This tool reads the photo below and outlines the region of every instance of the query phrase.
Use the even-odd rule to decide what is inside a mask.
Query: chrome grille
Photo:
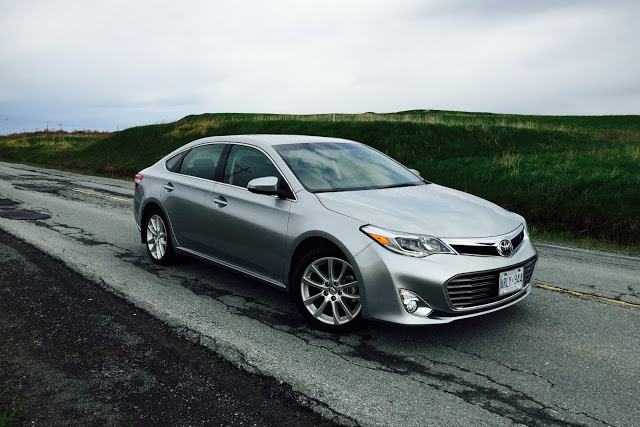
[[[537,258],[533,257],[525,262],[502,269],[465,274],[455,277],[447,282],[446,288],[449,298],[453,307],[457,309],[467,309],[497,302],[511,297],[518,294],[516,293],[498,296],[498,288],[499,276],[501,272],[514,269],[520,267],[524,267],[524,281],[525,285],[530,283]]]
[[[514,253],[520,245],[524,239],[524,230],[511,240],[511,241],[513,248]]]
[[[494,256],[499,256],[497,249],[494,245],[466,245],[452,244],[451,246],[454,250],[460,254],[465,255],[471,255]]]
[[[489,244],[476,244],[472,245],[458,244],[453,244],[449,245],[459,254],[464,255],[495,256],[500,256],[495,245]],[[515,252],[524,240],[524,229],[519,234],[514,237],[511,241],[513,248],[513,252]]]

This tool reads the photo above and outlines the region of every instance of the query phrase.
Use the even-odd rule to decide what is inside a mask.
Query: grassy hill
[[[190,141],[204,136],[253,133],[304,134],[341,137],[361,141],[386,153],[408,166],[419,170],[428,180],[478,195],[524,215],[538,236],[614,243],[631,249],[640,247],[640,116],[531,116],[420,110],[388,114],[326,115],[207,114],[186,117],[174,123],[137,127],[110,134],[49,134],[0,136],[0,160],[38,164],[122,177],[131,176],[172,150]]]

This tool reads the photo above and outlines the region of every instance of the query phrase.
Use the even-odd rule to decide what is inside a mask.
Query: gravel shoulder
[[[17,419],[18,423],[54,425],[276,425],[280,426],[333,425],[306,407],[301,406],[290,387],[271,378],[248,373],[221,359],[204,348],[180,338],[168,327],[145,313],[83,278],[62,264],[32,247],[0,231],[0,385],[13,384],[13,389],[3,397],[13,401],[12,406],[25,408],[26,417]]]

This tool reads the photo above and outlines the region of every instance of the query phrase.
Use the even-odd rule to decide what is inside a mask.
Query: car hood
[[[456,190],[434,184],[382,189],[320,193],[316,194],[321,203],[329,210],[348,216],[369,224],[390,230],[411,233],[431,235],[444,238],[461,238],[498,236],[514,230],[522,223],[521,217],[481,198]]]

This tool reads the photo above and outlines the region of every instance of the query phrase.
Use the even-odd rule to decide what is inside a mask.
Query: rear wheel
[[[298,264],[294,273],[292,285],[292,294],[297,307],[308,322],[314,327],[331,332],[340,332],[350,330],[361,321],[360,284],[357,279],[353,268],[341,253],[336,249],[329,247],[322,247],[309,252]]]
[[[174,258],[174,254],[171,236],[165,216],[160,210],[153,210],[146,218],[145,224],[146,236],[146,245],[147,251],[153,262],[160,265],[168,265]]]

